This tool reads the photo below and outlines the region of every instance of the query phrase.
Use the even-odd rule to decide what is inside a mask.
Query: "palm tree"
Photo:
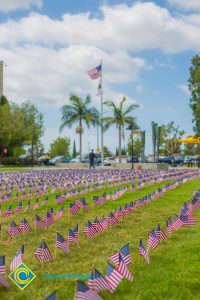
[[[129,105],[129,107],[123,111],[123,106],[126,101],[126,97],[123,97],[123,98],[120,103],[119,106],[116,106],[113,101],[106,101],[103,103],[112,109],[113,116],[111,117],[104,117],[102,120],[104,125],[103,126],[104,130],[106,130],[112,125],[116,124],[117,129],[118,127],[119,141],[119,161],[121,164],[121,139],[124,133],[124,126],[125,124],[129,124],[132,125],[133,129],[135,127],[137,127],[136,122],[134,117],[128,115],[131,111],[138,107],[138,105],[137,104],[133,104]]]
[[[62,123],[60,127],[60,132],[66,127],[67,127],[71,128],[74,124],[78,122],[78,126],[76,127],[76,131],[79,135],[80,146],[79,150],[80,158],[80,162],[82,159],[82,141],[83,127],[82,125],[84,122],[89,129],[91,123],[94,127],[97,123],[97,122],[99,114],[96,108],[92,107],[89,107],[91,100],[89,96],[87,96],[84,100],[77,96],[73,94],[70,97],[70,104],[65,104],[67,105],[62,106],[61,110],[62,112]]]

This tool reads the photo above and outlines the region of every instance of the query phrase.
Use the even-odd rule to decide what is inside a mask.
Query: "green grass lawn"
[[[87,220],[93,221],[95,217],[107,216],[111,210],[148,194],[166,183],[155,184],[134,193],[128,192],[122,197],[115,201],[109,201],[101,207],[92,207],[92,194],[101,195],[104,190],[99,190],[86,194],[86,201],[91,208],[89,212],[81,212],[74,216],[68,214],[69,199],[64,202],[64,214],[55,224],[44,230],[38,229],[11,240],[5,232],[13,217],[2,220],[3,236],[0,242],[0,255],[6,255],[7,275],[9,274],[9,264],[23,243],[25,243],[25,263],[38,276],[24,291],[20,291],[13,283],[9,289],[0,287],[0,300],[20,300],[41,300],[48,296],[52,291],[57,290],[57,300],[74,299],[75,280],[63,279],[43,279],[41,274],[90,274],[94,266],[105,276],[108,257],[129,242],[131,251],[132,264],[128,267],[134,277],[134,282],[129,282],[124,278],[113,295],[106,291],[99,294],[105,299],[122,300],[143,299],[177,299],[200,299],[200,287],[199,283],[200,265],[200,253],[199,249],[200,233],[199,227],[200,221],[200,212],[195,212],[197,224],[191,228],[183,228],[174,233],[165,241],[161,242],[155,252],[150,251],[150,258],[151,264],[147,265],[146,261],[138,253],[139,239],[142,238],[146,246],[148,231],[160,223],[164,230],[166,219],[179,211],[183,203],[191,199],[192,193],[200,187],[200,180],[196,179],[186,183],[167,193],[161,198],[136,211],[121,222],[90,240],[83,235],[83,227]],[[55,250],[56,230],[66,238],[69,228],[75,226],[78,222],[80,238],[79,237],[80,249],[75,245],[70,245],[71,252],[67,255],[57,248],[56,260],[44,263],[43,268],[33,255],[43,237],[55,259]],[[48,205],[40,208],[36,211],[42,219],[51,202],[56,212],[61,205],[55,205],[52,196]],[[26,220],[33,226],[35,211],[26,212]],[[13,218],[18,225],[24,214],[20,213]]]

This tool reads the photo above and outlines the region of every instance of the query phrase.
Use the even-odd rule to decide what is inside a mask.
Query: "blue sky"
[[[140,105],[133,113],[141,129],[146,130],[146,155],[152,152],[151,136],[151,121],[156,121],[159,125],[166,124],[172,120],[187,132],[186,135],[192,134],[192,115],[189,105],[190,94],[187,88],[187,81],[189,77],[189,69],[192,56],[199,52],[200,46],[199,34],[200,30],[200,2],[196,0],[132,1],[109,0],[105,1],[95,0],[0,0],[0,58],[8,66],[4,68],[4,93],[9,99],[18,103],[28,100],[37,105],[40,111],[44,114],[45,126],[45,134],[42,140],[47,151],[50,144],[59,134],[59,127],[61,123],[61,116],[60,107],[68,102],[70,93],[74,93],[83,98],[89,93],[92,98],[92,104],[100,109],[100,100],[97,96],[98,80],[91,81],[85,71],[98,65],[103,58],[104,100],[111,99],[117,103],[126,95],[129,104],[134,102]],[[96,148],[96,129],[90,129],[84,128],[84,152],[92,148]],[[104,135],[104,144],[112,150],[116,148],[118,141],[118,133],[116,128],[112,127]],[[70,130],[66,128],[61,135],[70,137],[73,145],[74,138],[78,148],[78,137],[75,133],[75,127]],[[123,143],[127,144],[128,132]],[[108,109],[104,108],[108,115]]]

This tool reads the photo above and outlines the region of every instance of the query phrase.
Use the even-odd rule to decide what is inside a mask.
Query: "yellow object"
[[[184,139],[179,140],[177,141],[181,143],[196,144],[200,144],[200,137],[198,137],[188,136],[188,137]]]
[[[22,263],[10,273],[9,278],[17,285],[19,289],[23,290],[25,288],[30,284],[30,282],[36,278],[36,275],[23,263]]]
[[[98,147],[96,150],[97,153],[101,151],[100,150]]]
[[[137,134],[135,135],[142,133],[139,131],[133,131],[132,134]]]
[[[26,139],[25,144],[30,145],[32,144],[32,140],[27,140]]]

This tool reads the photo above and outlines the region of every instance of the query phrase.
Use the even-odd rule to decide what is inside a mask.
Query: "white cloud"
[[[103,73],[104,93],[105,97],[111,97],[111,99],[119,98],[119,102],[124,95],[120,93],[116,93],[112,87],[112,84],[131,82],[136,79],[141,71],[147,69],[148,65],[146,61],[140,58],[130,56],[122,50],[117,50],[110,53],[103,51],[97,47],[84,45],[73,45],[65,48],[55,49],[48,48],[41,46],[28,45],[26,46],[16,46],[11,49],[0,48],[0,52],[8,67],[4,69],[4,93],[9,99],[20,103],[26,100],[30,100],[34,103],[40,106],[53,106],[58,107],[64,104],[70,93],[75,93],[83,97],[85,97],[89,91],[97,104],[100,100],[96,98],[97,92],[98,80],[91,80],[85,71],[94,67],[98,64],[99,59],[103,59]]]
[[[167,2],[171,5],[175,6],[184,10],[200,10],[200,1],[198,0],[167,0]]]
[[[136,86],[136,91],[137,93],[141,93],[144,89],[143,85],[140,84]]]
[[[189,16],[185,15],[173,15],[165,8],[163,8],[151,2],[141,3],[139,2],[130,6],[124,4],[112,6],[105,5],[101,7],[102,14],[101,18],[92,18],[90,13],[68,14],[63,15],[62,19],[56,20],[44,15],[33,13],[28,16],[16,21],[9,19],[7,22],[0,25],[0,45],[5,45],[9,47],[16,44],[28,43],[35,44],[40,44],[53,47],[75,45],[94,45],[102,49],[111,50],[116,48],[129,50],[160,49],[166,52],[177,52],[189,50],[200,51],[200,40],[199,38],[200,24]]]
[[[43,0],[0,0],[0,11],[5,12],[5,13],[19,9],[28,9],[32,7],[32,6],[41,7],[43,2]]]
[[[187,85],[185,84],[176,84],[177,87],[182,91],[188,95],[190,95],[190,92]]]

